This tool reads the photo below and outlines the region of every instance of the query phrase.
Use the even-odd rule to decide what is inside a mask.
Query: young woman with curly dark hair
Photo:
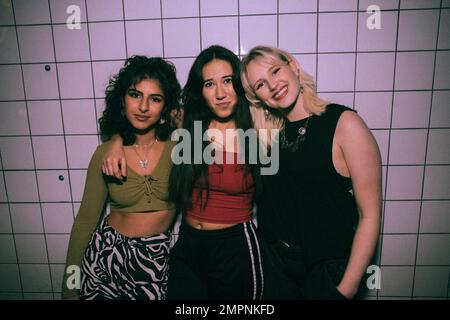
[[[81,270],[81,284],[79,292],[66,271],[63,283],[63,298],[102,299],[165,299],[168,277],[168,260],[172,227],[175,215],[175,206],[168,198],[168,183],[172,165],[171,154],[174,142],[167,140],[173,130],[170,119],[170,113],[179,107],[180,86],[176,77],[175,67],[170,63],[160,58],[149,58],[141,56],[135,56],[128,59],[118,74],[111,79],[106,91],[106,107],[99,121],[101,134],[108,139],[114,134],[120,135],[124,142],[124,151],[128,169],[128,175],[125,181],[103,175],[101,170],[103,156],[109,145],[109,141],[100,145],[94,153],[89,165],[84,193],[80,209],[72,229],[66,264],[66,270]],[[103,209],[108,202],[110,207],[110,214],[102,217]]]

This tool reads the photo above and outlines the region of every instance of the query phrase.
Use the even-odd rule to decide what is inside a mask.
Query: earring
[[[167,121],[165,119],[161,117],[159,120],[159,124],[163,124]]]
[[[300,85],[300,93],[303,94],[304,90],[304,89],[303,85]]]
[[[267,121],[271,120],[272,116],[271,118],[271,114],[269,110],[268,109],[264,109],[264,116],[266,120]]]

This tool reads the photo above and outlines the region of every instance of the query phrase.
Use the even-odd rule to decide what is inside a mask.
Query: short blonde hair
[[[270,120],[265,119],[263,104],[257,97],[255,90],[251,87],[248,81],[248,75],[247,68],[250,62],[256,59],[263,59],[272,65],[283,64],[288,64],[295,59],[292,55],[287,52],[277,48],[266,46],[256,46],[242,59],[241,66],[241,78],[244,89],[247,98],[251,104],[250,108],[255,128],[258,129],[281,129],[284,124],[284,119],[276,113],[272,112]],[[319,115],[325,111],[328,102],[321,99],[317,96],[316,84],[313,77],[306,72],[298,64],[298,74],[300,82],[303,87],[303,100],[305,110],[309,113]]]

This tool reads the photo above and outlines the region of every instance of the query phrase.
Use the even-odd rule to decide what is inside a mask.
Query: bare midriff
[[[163,211],[130,213],[126,212],[111,212],[107,219],[107,223],[118,232],[123,235],[129,237],[146,237],[160,234],[166,232],[171,226],[175,214],[175,210],[161,210]]]
[[[218,230],[228,228],[238,224],[234,223],[232,224],[214,223],[206,222],[190,217],[185,217],[185,222],[192,227],[196,229],[203,230]]]

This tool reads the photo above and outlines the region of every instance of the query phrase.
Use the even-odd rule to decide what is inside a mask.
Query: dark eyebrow
[[[230,77],[232,78],[233,75],[231,73],[230,75],[226,75],[220,78],[222,79]],[[213,81],[213,80],[211,77],[210,79],[206,79],[202,82],[204,83],[209,81]]]
[[[143,93],[135,88],[129,88],[127,92],[136,92],[140,94],[141,94]],[[148,95],[151,97],[159,97],[164,98],[164,95],[156,93]]]

